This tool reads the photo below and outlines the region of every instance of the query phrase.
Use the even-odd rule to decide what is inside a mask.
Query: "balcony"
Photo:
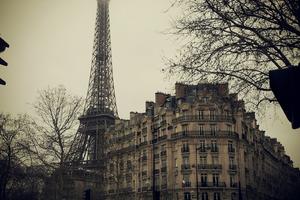
[[[120,192],[123,193],[128,193],[132,192],[132,188],[130,187],[126,187],[128,188],[124,188],[120,189]]]
[[[147,133],[147,127],[145,127],[142,129],[142,133]]]
[[[228,152],[231,153],[235,153],[235,148],[231,147],[228,147]]]
[[[235,188],[239,187],[238,186],[238,183],[230,183],[230,187]]]
[[[219,153],[217,152],[219,151],[217,146],[212,146],[211,148],[211,152],[215,153]]]
[[[233,118],[232,116],[224,115],[200,115],[202,116],[196,115],[185,115],[187,116],[183,116],[177,117],[178,118],[172,120],[173,123],[190,122],[233,122]]]
[[[239,137],[239,135],[237,133],[229,131],[216,131],[216,132],[213,136],[210,131],[201,131],[203,132],[195,131],[185,131],[181,132],[174,133],[171,135],[171,139],[175,139],[190,138],[223,138],[234,139],[238,139]]]
[[[142,160],[143,162],[147,161],[147,156],[145,154],[143,157],[142,155]]]
[[[158,141],[163,141],[167,139],[167,135],[163,135],[163,136],[158,137]]]
[[[162,190],[166,190],[167,188],[167,184],[162,184],[161,187]]]
[[[190,170],[191,168],[190,164],[182,164],[181,167],[182,170]]]
[[[147,176],[147,171],[143,171],[142,174],[143,178],[145,176]]]
[[[110,189],[108,192],[109,194],[110,192],[110,194],[115,192],[114,189]]]
[[[165,126],[167,124],[166,120],[162,120],[160,124],[161,126]]]
[[[222,165],[220,164],[198,164],[198,169],[201,169],[199,170],[203,169],[207,169],[208,171],[208,169],[217,170],[221,170],[222,169]]]
[[[182,147],[181,150],[182,153],[189,153],[189,147]]]
[[[185,188],[191,187],[191,182],[189,181],[185,181],[182,183],[182,187]]]
[[[198,183],[199,187],[206,187],[204,188],[209,187],[226,187],[226,186],[225,182],[200,182]]]
[[[234,171],[238,170],[237,169],[237,165],[234,164],[230,164],[229,166],[229,170]]]
[[[166,173],[167,171],[167,167],[162,167],[161,170],[162,173]]]
[[[146,141],[142,142],[137,146],[140,147],[145,146],[149,143]]]
[[[160,154],[161,156],[162,157],[167,155],[167,151],[165,149],[163,152],[162,150]]]
[[[197,148],[198,152],[202,153],[206,152],[206,148],[204,147],[199,147],[201,148]]]

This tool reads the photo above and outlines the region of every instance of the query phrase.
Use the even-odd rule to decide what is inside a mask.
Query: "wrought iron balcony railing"
[[[182,183],[182,187],[186,188],[187,187],[191,187],[191,182],[189,181],[185,181]]]
[[[163,151],[161,151],[160,155],[162,156],[166,156],[167,155],[167,151],[165,150]]]
[[[139,147],[146,146],[148,143],[148,141],[143,141],[145,142],[141,142],[138,146]]]
[[[147,161],[147,156],[143,155],[145,156],[142,156],[142,161]]]
[[[233,153],[235,152],[235,148],[231,147],[228,147],[228,152]]]
[[[237,170],[237,165],[233,164],[230,164],[229,166],[229,170],[233,170],[233,171]]]
[[[181,167],[182,170],[190,170],[191,168],[190,164],[182,164]]]
[[[224,115],[188,115],[184,116],[180,116],[172,120],[173,123],[190,122],[194,121],[197,122],[233,122],[233,120],[234,120],[232,116]]]
[[[239,137],[239,135],[237,133],[229,131],[218,131],[214,134],[210,134],[212,133],[209,131],[205,131],[200,133],[199,131],[186,131],[182,132],[178,132],[174,133],[171,135],[171,139],[191,138],[225,138],[238,139]]]
[[[158,137],[158,141],[162,141],[167,139],[167,135],[163,135],[163,136]]]
[[[222,169],[222,165],[220,164],[198,164],[198,169],[201,169],[199,170],[204,169],[214,169],[218,170],[219,168],[219,170]]]
[[[162,173],[166,173],[167,171],[167,167],[162,167],[161,170]]]
[[[182,147],[181,150],[182,153],[189,153],[190,151],[189,152],[189,147]]]
[[[226,186],[225,182],[198,182],[198,186],[201,187],[226,187]]]

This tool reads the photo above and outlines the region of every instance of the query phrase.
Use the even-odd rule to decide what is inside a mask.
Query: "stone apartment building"
[[[175,96],[158,92],[155,96],[155,102],[146,102],[146,113],[130,113],[130,120],[117,120],[114,126],[110,127],[106,134],[107,148],[107,154],[110,159],[106,162],[107,170],[105,174],[106,188],[105,194],[108,199],[152,199],[153,189],[162,199],[187,200],[197,199],[204,200],[224,200],[293,199],[299,199],[299,185],[300,174],[299,169],[293,168],[293,163],[285,153],[284,147],[275,139],[267,136],[260,130],[255,118],[255,114],[246,111],[243,101],[238,99],[237,94],[229,94],[228,84],[208,84],[188,85],[177,83],[175,87]]]

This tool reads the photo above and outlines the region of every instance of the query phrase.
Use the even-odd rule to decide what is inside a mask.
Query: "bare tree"
[[[174,59],[170,59],[166,70],[172,74],[181,75],[183,79],[193,82],[209,81],[216,82],[229,82],[233,90],[239,93],[251,103],[256,105],[265,100],[274,101],[274,96],[270,91],[268,72],[272,69],[280,69],[290,67],[297,67],[300,61],[300,0],[263,0],[259,1],[249,0],[177,0],[174,4],[185,9],[184,14],[175,24],[175,33],[184,38],[186,42],[180,54]]]
[[[10,199],[17,196],[13,193],[17,190],[20,195],[27,193],[27,195],[31,195],[31,199],[35,198],[27,191],[25,191],[27,187],[18,187],[25,184],[25,182],[28,183],[29,177],[25,170],[33,167],[34,162],[29,151],[25,148],[26,144],[24,135],[28,122],[25,116],[18,116],[17,118],[13,118],[7,114],[0,113],[0,199]],[[34,173],[31,173],[32,180],[35,177]]]
[[[70,151],[74,141],[74,138],[79,122],[78,118],[81,112],[82,104],[82,98],[69,94],[63,86],[58,86],[60,87],[50,88],[39,91],[37,100],[33,105],[37,116],[32,120],[31,129],[27,132],[30,143],[30,150],[43,165],[53,172],[53,177],[57,182],[55,185],[55,199],[59,199],[62,198],[62,192],[64,184],[63,175],[65,174],[66,164],[71,153]]]
[[[32,126],[33,129],[29,132],[32,145],[32,150],[42,162],[42,163],[51,168],[55,169],[63,166],[68,159],[70,154],[70,150],[76,131],[79,122],[78,119],[82,106],[82,99],[73,95],[68,94],[66,90],[63,86],[61,86],[54,88],[50,88],[40,91],[37,100],[33,105],[36,112],[37,118],[33,121]]]

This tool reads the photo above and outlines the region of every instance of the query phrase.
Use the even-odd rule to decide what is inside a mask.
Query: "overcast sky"
[[[87,89],[91,61],[96,9],[96,0],[0,0],[0,35],[10,44],[10,48],[0,55],[9,63],[9,67],[0,67],[0,77],[6,81],[8,85],[0,87],[0,111],[16,114],[21,113],[32,113],[31,103],[35,100],[38,90],[51,86],[63,85],[72,93],[85,97]],[[164,65],[163,57],[171,57],[175,55],[175,50],[179,45],[171,36],[163,33],[171,26],[170,22],[176,15],[177,11],[165,12],[170,6],[172,0],[111,0],[110,7],[113,64],[116,95],[119,114],[121,118],[128,118],[130,111],[144,112],[145,101],[154,99],[154,93],[158,91],[174,93],[174,81],[170,81],[161,71]],[[266,115],[258,118],[261,129],[266,131],[271,137],[276,137],[285,146],[287,154],[291,156],[296,166],[300,167],[300,153],[299,149],[300,139],[300,130],[292,130],[287,120],[280,109],[268,109]]]

